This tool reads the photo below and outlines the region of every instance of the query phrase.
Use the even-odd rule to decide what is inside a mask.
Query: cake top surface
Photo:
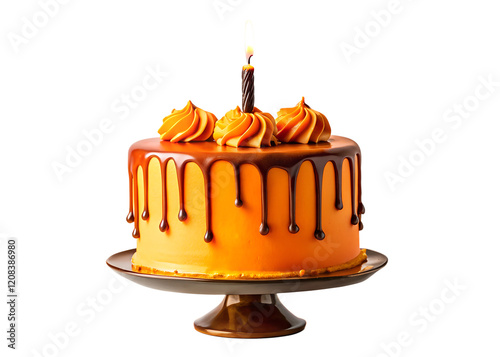
[[[247,157],[250,162],[252,158],[267,157],[298,159],[298,157],[321,156],[328,155],[349,156],[360,151],[359,146],[351,139],[339,136],[331,136],[328,141],[321,142],[314,144],[304,144],[286,143],[271,147],[261,147],[257,148],[249,147],[239,147],[221,146],[213,142],[179,143],[173,143],[156,138],[152,138],[141,140],[133,144],[130,148],[130,153],[138,150],[150,153],[169,154],[182,155],[196,157],[227,157],[242,158]]]

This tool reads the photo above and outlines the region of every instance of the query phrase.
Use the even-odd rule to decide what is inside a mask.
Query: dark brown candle
[[[254,94],[254,67],[250,65],[250,57],[247,65],[243,66],[242,73],[242,111],[246,113],[253,113],[255,99]]]
[[[247,64],[243,66],[242,73],[242,108],[241,108],[244,113],[253,113],[254,107],[255,98],[254,87],[254,67],[250,64],[250,60],[254,53],[253,46],[253,32],[252,23],[249,21],[247,21],[245,31],[245,40],[246,54]]]

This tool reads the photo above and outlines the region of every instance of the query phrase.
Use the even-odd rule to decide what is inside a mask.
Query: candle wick
[[[250,65],[250,61],[253,55],[250,55],[248,58],[248,65]]]

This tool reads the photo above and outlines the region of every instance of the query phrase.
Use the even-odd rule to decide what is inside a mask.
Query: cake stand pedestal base
[[[240,338],[256,338],[275,337],[294,334],[303,330],[306,324],[305,320],[299,318],[294,315],[281,303],[276,294],[264,294],[260,295],[226,295],[221,304],[209,313],[194,322],[194,326],[197,331],[210,335],[223,337]]]
[[[375,251],[367,249],[367,260],[362,264],[353,268],[319,275],[278,279],[216,279],[147,274],[134,271],[131,265],[131,259],[135,252],[135,248],[111,255],[107,261],[108,266],[123,277],[143,286],[160,290],[183,293],[200,294],[216,294],[225,295],[223,302],[216,308],[204,316],[195,321],[194,326],[197,331],[210,335],[234,338],[252,338],[275,337],[289,335],[302,331],[305,327],[306,321],[295,316],[283,306],[277,297],[277,293],[295,292],[342,287],[363,282],[386,265],[388,260],[386,256]]]

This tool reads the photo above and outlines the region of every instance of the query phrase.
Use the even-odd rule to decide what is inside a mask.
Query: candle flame
[[[245,39],[246,55],[247,63],[250,64],[250,58],[253,56],[254,52],[253,46],[254,44],[254,38],[253,27],[252,22],[248,20],[246,23],[245,30]]]

